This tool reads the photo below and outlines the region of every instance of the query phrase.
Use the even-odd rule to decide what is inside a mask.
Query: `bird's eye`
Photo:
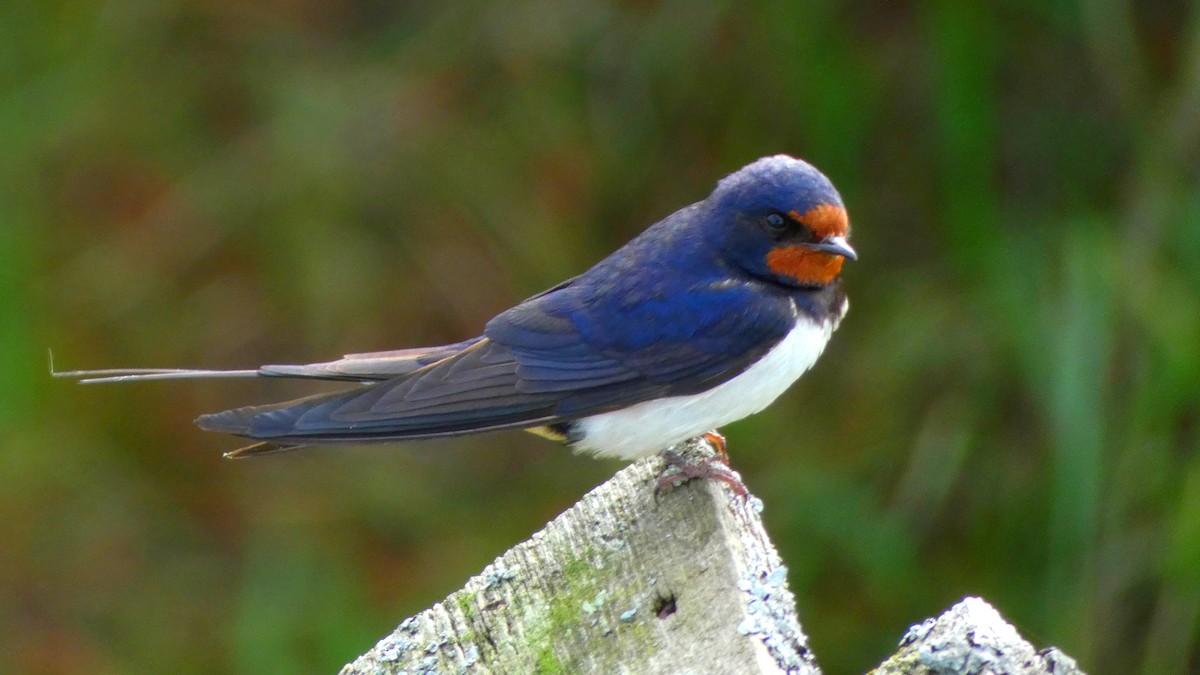
[[[784,233],[788,230],[789,222],[786,217],[779,213],[770,213],[763,218],[763,227],[770,233],[774,235],[779,235]]]

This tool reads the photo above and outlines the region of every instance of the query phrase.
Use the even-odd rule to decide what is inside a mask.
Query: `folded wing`
[[[615,295],[622,306],[610,306],[567,284],[531,299],[491,320],[483,338],[458,345],[459,349],[434,362],[357,389],[268,406],[243,408],[203,416],[196,422],[203,428],[268,441],[239,453],[252,454],[309,444],[342,443],[449,436],[497,429],[530,427],[571,420],[653,398],[698,393],[737,375],[778,342],[793,324],[788,300],[766,301],[738,287],[703,287],[688,295],[684,302],[634,294]],[[363,371],[344,364],[331,371],[369,382]],[[368,373],[380,374],[379,366],[373,366]]]

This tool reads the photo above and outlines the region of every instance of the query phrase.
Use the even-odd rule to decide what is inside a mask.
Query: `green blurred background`
[[[762,155],[786,152],[812,160],[842,189],[862,260],[845,268],[853,308],[817,368],[766,413],[727,428],[735,464],[766,505],[765,520],[786,562],[813,645],[829,673],[861,671],[888,655],[907,626],[971,593],[986,596],[1038,645],[1058,644],[1092,673],[1200,673],[1200,7],[1181,2],[931,1],[406,3],[377,0],[166,1],[5,3],[0,27],[0,672],[334,672],[409,615],[436,601],[617,470],[522,433],[227,462],[219,456],[238,442],[193,428],[196,414],[311,391],[294,383],[213,382],[81,387],[47,377],[46,348],[53,347],[59,368],[138,366],[241,367],[464,339],[508,305],[584,269],[660,217],[706,195],[719,177]]]

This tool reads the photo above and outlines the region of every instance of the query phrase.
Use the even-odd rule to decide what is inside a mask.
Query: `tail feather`
[[[478,342],[481,337],[463,342],[441,346],[356,354],[349,354],[335,361],[307,364],[264,365],[254,369],[212,370],[208,369],[156,368],[125,368],[90,370],[58,371],[54,369],[53,354],[50,355],[50,373],[52,377],[78,380],[80,384],[90,384],[165,380],[273,377],[366,382],[379,381],[405,375],[455,354]]]
[[[285,452],[299,449],[306,446],[295,444],[281,444],[269,442],[259,442],[235,450],[224,453],[223,457],[230,459],[241,459]]]
[[[261,413],[297,406],[307,408],[307,401],[323,400],[341,394],[333,394],[317,395],[302,399],[277,404],[242,407],[214,413],[202,415],[195,420],[197,426],[206,431],[228,433],[254,439],[259,437],[254,428],[254,418]],[[262,440],[253,444],[224,453],[224,457],[230,459],[241,459],[285,452],[306,447],[304,443],[284,440]]]
[[[272,429],[262,429],[262,418],[258,417],[264,413],[281,413],[292,417],[296,417],[320,403],[344,396],[347,392],[326,393],[274,404],[242,407],[199,416],[194,422],[203,430],[266,439],[290,430],[290,425],[281,424]]]
[[[256,377],[260,375],[260,370],[222,370],[143,368],[123,368],[119,369],[84,370],[72,371],[51,371],[51,377],[73,379],[82,384],[161,380],[237,378]]]

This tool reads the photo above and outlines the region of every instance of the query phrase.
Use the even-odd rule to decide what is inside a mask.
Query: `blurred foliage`
[[[736,464],[762,499],[817,652],[830,673],[859,671],[881,660],[908,626],[967,594],[985,595],[1037,643],[1059,645],[1094,673],[1200,673],[1200,8],[1188,3],[879,1],[395,3],[367,0],[48,1],[0,8],[0,503],[0,672],[333,672],[406,616],[436,600],[618,469],[519,433],[392,447],[313,451],[243,463],[220,460],[237,441],[199,433],[189,422],[199,413],[311,391],[289,383],[171,383],[79,388],[45,376],[45,348],[54,347],[59,367],[169,366],[236,367],[463,339],[508,305],[585,268],[658,218],[707,194],[717,178],[762,155],[785,152],[808,158],[836,181],[851,210],[861,262],[846,267],[853,309],[818,366],[768,412],[727,429]]]

